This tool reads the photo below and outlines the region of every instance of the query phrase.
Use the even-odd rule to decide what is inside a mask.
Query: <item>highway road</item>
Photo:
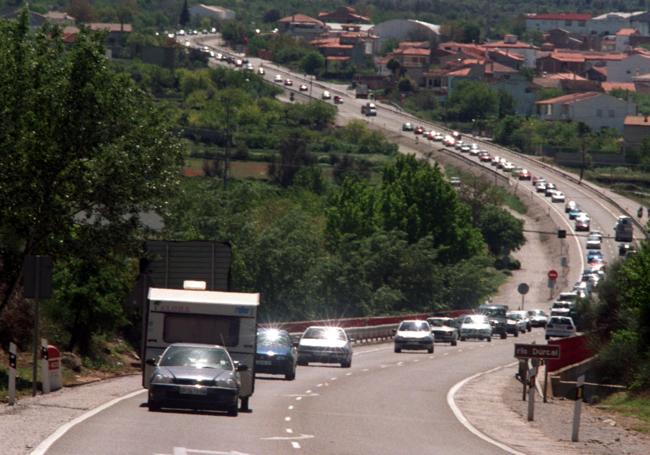
[[[446,401],[447,393],[453,385],[471,375],[513,361],[513,337],[506,340],[494,339],[491,343],[474,341],[464,342],[455,347],[437,344],[435,354],[419,352],[394,353],[390,344],[357,347],[351,369],[328,366],[299,367],[295,382],[268,377],[259,379],[251,402],[253,413],[242,413],[236,418],[214,413],[171,411],[152,413],[147,411],[145,392],[123,401],[74,427],[49,448],[47,455],[156,454],[180,455],[207,454],[284,454],[288,453],[327,454],[397,454],[430,453],[459,454],[473,453],[490,455],[504,452],[467,431],[454,416]],[[545,177],[592,215],[592,228],[611,235],[613,224],[620,211],[610,203],[598,199],[585,187],[560,177],[554,170],[484,142],[482,147],[530,170],[532,174]],[[359,107],[366,101],[354,99],[351,92],[339,86],[314,82],[311,87],[312,96],[319,99],[324,89],[344,97],[344,104],[337,106],[342,119],[362,118]],[[402,122],[415,120],[407,114],[379,105],[378,116],[366,121],[391,133],[413,138],[412,133],[401,133]],[[575,253],[569,282],[577,281],[584,264],[584,241],[576,236],[566,239]],[[278,73],[298,84],[311,81],[266,62],[251,59],[256,68],[261,64],[265,66],[268,81]],[[572,225],[563,213],[563,204],[551,204],[548,199],[533,193],[531,197],[540,198],[548,209],[544,216],[553,211],[560,225],[572,232]],[[543,332],[537,329],[518,338],[518,342],[543,342]],[[608,261],[616,257],[615,242],[606,239],[604,249]],[[441,149],[441,143],[417,143],[419,149]],[[440,126],[417,122],[429,129],[442,130]],[[298,101],[306,97],[293,86]],[[527,185],[532,189],[531,183],[511,181],[512,185]]]
[[[491,342],[467,341],[455,346],[437,344],[433,355],[422,351],[405,351],[395,354],[391,344],[368,345],[356,348],[351,369],[315,364],[298,369],[296,381],[285,381],[279,376],[259,376],[251,403],[252,413],[241,413],[235,418],[219,413],[179,411],[151,412],[147,410],[145,393],[123,401],[77,425],[49,448],[47,455],[122,455],[269,454],[301,453],[318,455],[443,453],[451,455],[473,453],[485,455],[505,453],[465,430],[454,416],[446,401],[447,392],[453,385],[474,373],[512,362],[514,337],[503,341],[496,338]],[[516,342],[544,342],[541,328],[521,335]]]

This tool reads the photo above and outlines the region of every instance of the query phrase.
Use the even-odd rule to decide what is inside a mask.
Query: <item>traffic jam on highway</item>
[[[352,367],[354,342],[366,341],[352,329],[328,325],[311,325],[298,333],[276,328],[258,326],[255,315],[260,296],[205,291],[204,286],[199,294],[194,290],[154,290],[150,298],[157,310],[151,312],[146,340],[151,341],[146,350],[146,368],[143,373],[143,383],[149,390],[148,407],[152,412],[167,407],[216,408],[236,417],[238,409],[247,410],[257,374],[281,375],[290,382],[297,377],[297,366],[336,364],[345,369]],[[392,339],[394,355],[406,350],[424,350],[433,354],[436,342],[452,345],[471,340],[491,342],[495,338],[517,337],[536,328],[543,328],[545,340],[576,336],[576,303],[595,290],[604,277],[607,263],[601,249],[603,240],[609,238],[600,231],[592,229],[590,216],[554,184],[505,158],[489,152],[477,143],[463,140],[462,133],[429,130],[406,121],[401,128],[403,132],[412,132],[417,142],[439,143],[443,146],[502,172],[508,177],[520,181],[530,181],[535,192],[554,204],[564,204],[564,213],[572,224],[572,232],[584,232],[584,245],[579,249],[586,252],[586,265],[578,282],[567,292],[561,292],[549,309],[512,309],[507,306],[487,303],[471,313],[464,311],[399,320],[386,329]],[[244,57],[215,51],[207,46],[200,46],[200,50],[215,60],[263,76],[267,73],[262,63],[257,68]],[[620,216],[614,228],[615,240],[620,243],[619,255],[631,253],[633,222],[628,216]],[[164,311],[166,301],[177,312],[175,301],[192,302],[197,305],[193,321]],[[277,73],[272,80],[294,93],[294,79]],[[361,113],[367,117],[377,115],[377,107],[374,102],[362,100]],[[320,99],[342,104],[342,97],[321,89]],[[163,329],[177,334],[172,339],[183,342],[164,343]],[[312,93],[312,80],[309,86],[301,80],[296,91]],[[555,281],[558,273],[550,271],[548,280]],[[462,182],[451,179],[450,183],[457,187]],[[566,237],[566,231],[558,231],[558,237]]]

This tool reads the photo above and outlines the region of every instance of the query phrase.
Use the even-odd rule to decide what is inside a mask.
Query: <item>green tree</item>
[[[0,59],[3,69],[0,79],[0,120],[3,126],[0,130],[0,148],[6,152],[0,155],[0,251],[3,259],[0,274],[0,313],[18,290],[24,256],[32,254],[50,254],[57,260],[69,258],[82,251],[108,255],[112,252],[135,253],[133,241],[139,234],[139,217],[142,212],[162,208],[164,199],[174,190],[181,154],[180,144],[171,133],[168,119],[155,108],[151,100],[125,75],[117,75],[109,70],[100,36],[81,32],[74,47],[66,49],[59,35],[44,31],[30,32],[26,14],[16,23],[6,22],[0,23]]]
[[[503,257],[508,256],[511,252],[520,248],[525,242],[525,238],[523,234],[523,221],[516,218],[504,209],[494,206],[489,206],[483,210],[479,218],[478,227],[482,234],[488,246],[490,253],[497,257]]]
[[[228,43],[232,45],[236,45],[245,44],[248,36],[248,31],[246,27],[242,22],[238,21],[228,21],[223,25],[222,32],[222,36],[224,40]]]
[[[88,0],[70,0],[66,11],[73,17],[75,18],[76,22],[81,24],[93,21],[94,16],[94,12],[93,8],[91,4]]]
[[[320,73],[325,67],[325,57],[318,52],[314,51],[308,53],[301,58],[300,65],[303,71],[307,74],[315,75]]]
[[[179,25],[183,27],[187,26],[190,22],[190,14],[188,5],[187,0],[184,0],[183,6],[179,17]]]
[[[498,115],[499,101],[497,92],[488,85],[486,83],[468,80],[464,80],[457,84],[447,102],[447,111],[451,117],[461,121],[468,122],[477,119],[486,118]]]

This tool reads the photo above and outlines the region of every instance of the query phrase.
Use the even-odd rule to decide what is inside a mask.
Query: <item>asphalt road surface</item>
[[[434,354],[418,351],[393,352],[391,343],[356,348],[351,369],[315,364],[299,368],[295,381],[285,381],[279,376],[259,376],[251,403],[252,411],[233,418],[217,412],[166,411],[148,412],[145,392],[121,402],[74,427],[49,448],[47,455],[115,455],[276,454],[299,453],[324,455],[329,454],[402,454],[425,453],[464,454],[471,453],[487,455],[504,452],[468,432],[456,419],[446,401],[447,392],[457,382],[477,372],[514,361],[514,337],[503,341],[496,337],[491,341],[465,341],[454,347],[437,343]],[[535,329],[532,333],[520,335],[516,342],[544,342],[542,329]]]

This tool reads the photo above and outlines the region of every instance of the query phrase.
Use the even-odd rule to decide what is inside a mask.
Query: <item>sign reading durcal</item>
[[[560,346],[550,345],[524,344],[515,344],[515,352],[514,356],[517,358],[526,358],[549,359],[560,359]]]

